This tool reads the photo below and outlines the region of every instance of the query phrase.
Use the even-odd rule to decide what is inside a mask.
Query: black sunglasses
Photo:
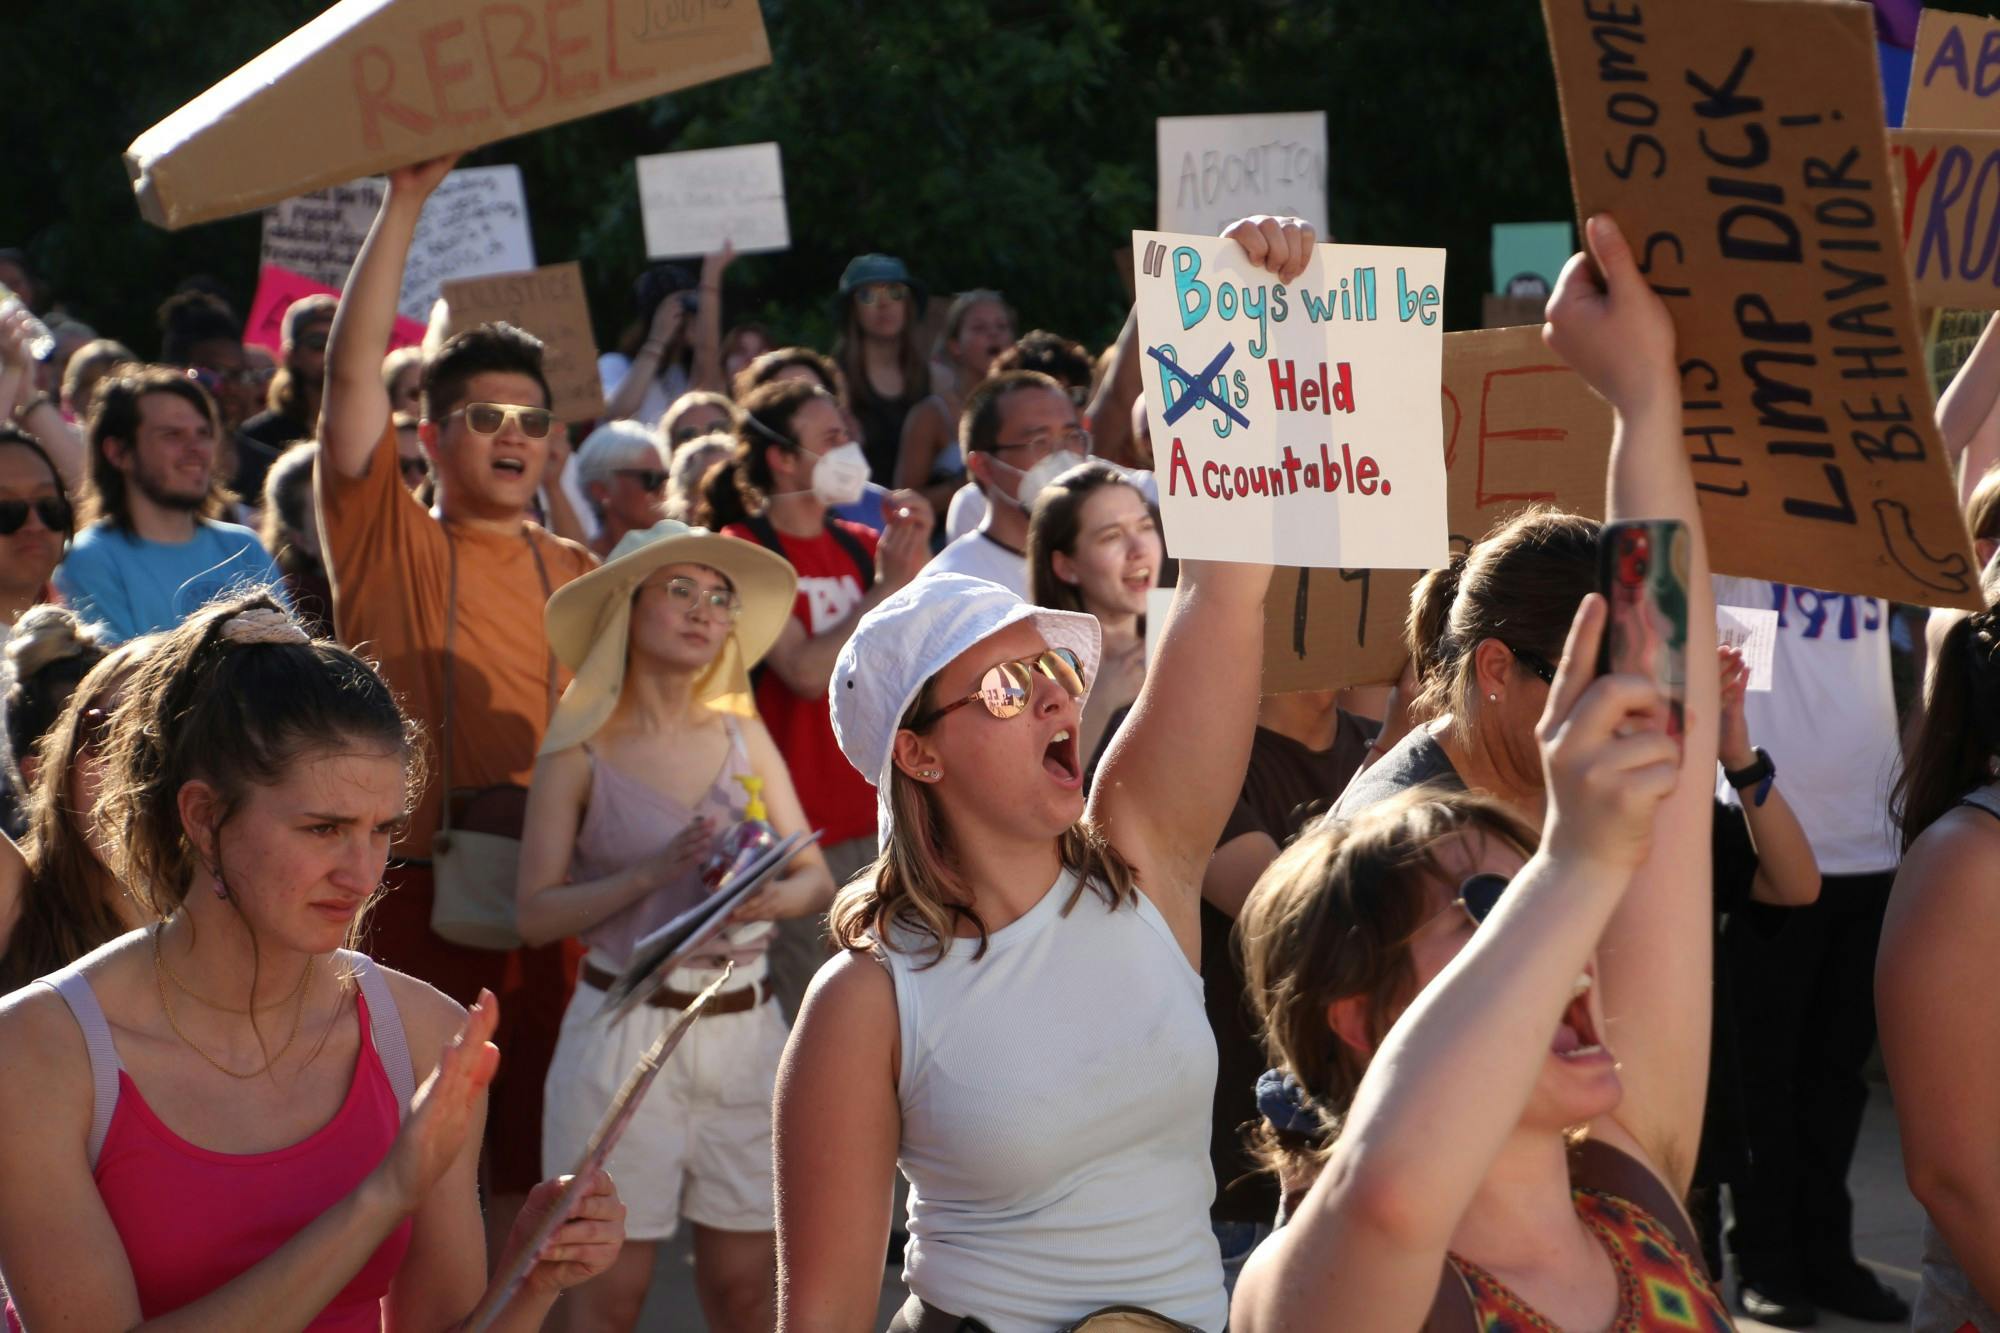
[[[427,460],[421,457],[399,459],[399,470],[405,483],[413,485],[427,478],[430,471]]]
[[[639,484],[642,490],[649,492],[657,492],[666,486],[670,476],[666,471],[647,469],[616,469],[616,475],[631,477]]]
[[[1506,644],[1509,651],[1516,660],[1547,685],[1553,686],[1557,669],[1544,658],[1534,653]]]
[[[31,501],[17,500],[0,500],[0,535],[10,536],[21,530],[26,524],[31,511],[40,518],[42,524],[52,532],[68,534],[72,527],[72,510],[67,501],[59,497],[43,497]]]

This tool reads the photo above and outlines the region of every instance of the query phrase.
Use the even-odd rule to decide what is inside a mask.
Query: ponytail
[[[1447,652],[1446,643],[1450,617],[1468,557],[1465,552],[1454,552],[1443,567],[1429,571],[1422,576],[1413,590],[1405,631],[1405,640],[1417,692],[1412,704],[1413,714],[1419,701],[1427,705],[1436,703],[1432,684],[1440,675],[1439,669]],[[1434,710],[1423,712],[1422,717],[1434,716]]]
[[[768,450],[774,447],[791,456],[801,448],[792,422],[801,408],[818,399],[838,403],[820,384],[801,379],[777,380],[759,386],[742,399],[734,431],[734,453],[731,460],[712,469],[704,480],[695,523],[714,531],[765,512],[776,482],[769,466]]]

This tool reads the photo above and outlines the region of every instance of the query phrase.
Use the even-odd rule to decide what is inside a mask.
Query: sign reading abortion
[[[1443,250],[1323,245],[1292,285],[1250,266],[1235,241],[1142,231],[1134,235],[1143,376],[1168,549],[1177,557],[1321,567],[1425,569],[1447,556],[1446,490],[1440,402],[1444,254]]]

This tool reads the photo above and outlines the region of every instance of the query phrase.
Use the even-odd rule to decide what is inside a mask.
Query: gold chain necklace
[[[215,1010],[239,1016],[248,1016],[254,1011],[250,1008],[237,1008],[218,1003],[194,992],[184,984],[164,958],[157,929],[154,941],[154,955],[158,966],[177,990],[198,1003]],[[303,989],[311,970],[309,960],[294,991],[283,1000],[264,1008],[275,1009],[294,1000]]]
[[[192,1040],[178,1025],[162,973],[167,972],[160,946],[160,928],[156,927],[153,936],[156,987],[169,1025],[179,1039],[214,1068],[235,1079],[246,1080],[268,1073],[290,1048],[301,1029],[304,1007],[305,980],[310,974],[310,963],[297,991],[299,999],[291,1032],[283,1046],[261,1068],[247,1072],[239,1072],[217,1061]]]

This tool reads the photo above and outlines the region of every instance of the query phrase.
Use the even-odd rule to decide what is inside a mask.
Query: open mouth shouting
[[[501,455],[496,455],[493,459],[491,465],[494,471],[503,477],[514,478],[524,477],[527,472],[526,460],[518,457]]]
[[[1551,1043],[1552,1053],[1569,1063],[1610,1062],[1612,1055],[1602,1042],[1590,1004],[1591,993],[1594,988],[1594,976],[1586,972],[1579,975],[1574,986],[1571,1001],[1564,1011],[1561,1022]]]
[[[1079,745],[1074,731],[1066,727],[1057,731],[1046,746],[1042,760],[1044,769],[1058,785],[1068,790],[1080,788],[1083,776],[1079,756]]]

